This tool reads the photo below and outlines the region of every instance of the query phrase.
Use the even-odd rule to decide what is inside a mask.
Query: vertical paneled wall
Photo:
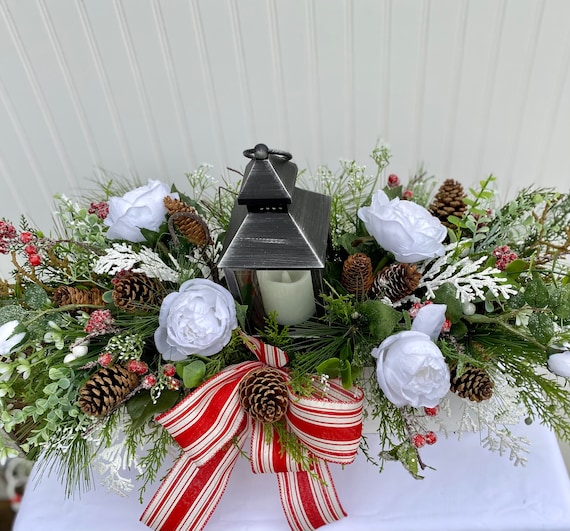
[[[570,2],[563,0],[239,0],[0,0],[0,216],[16,220],[22,212],[44,227],[51,223],[52,195],[58,191],[72,195],[89,186],[99,170],[184,184],[184,173],[204,162],[212,164],[214,177],[227,173],[226,167],[243,168],[242,150],[260,141],[292,152],[300,167],[314,168],[325,162],[336,168],[338,158],[357,158],[363,165],[379,137],[390,143],[394,154],[391,170],[405,178],[423,163],[430,173],[472,183],[492,172],[499,176],[503,195],[532,183],[569,188],[570,173]]]

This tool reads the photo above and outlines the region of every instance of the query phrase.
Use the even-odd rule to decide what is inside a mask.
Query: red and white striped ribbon
[[[156,418],[182,447],[183,453],[160,487],[141,517],[143,523],[159,531],[201,531],[213,513],[224,491],[244,441],[251,434],[251,456],[252,470],[256,473],[276,473],[284,512],[292,531],[310,531],[346,516],[339,500],[326,461],[347,464],[354,460],[361,435],[363,395],[362,390],[347,391],[335,382],[330,382],[327,392],[318,397],[300,397],[289,391],[290,403],[286,418],[287,429],[293,432],[307,449],[311,465],[309,472],[282,448],[276,431],[270,438],[263,424],[248,417],[239,402],[239,384],[245,375],[262,364],[282,368],[288,361],[286,352],[244,334],[244,341],[260,362],[246,362],[226,368],[206,382],[173,408]]]

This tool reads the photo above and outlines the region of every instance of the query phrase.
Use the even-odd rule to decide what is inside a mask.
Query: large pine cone
[[[374,279],[371,261],[369,257],[363,253],[357,253],[350,256],[344,261],[341,279],[341,283],[346,290],[360,299],[367,293],[371,286]]]
[[[382,269],[376,276],[370,289],[369,294],[371,298],[378,299],[385,297],[395,302],[413,293],[418,287],[421,275],[417,270],[415,265],[404,263],[394,263]]]
[[[208,228],[204,220],[197,214],[195,209],[181,200],[171,198],[170,196],[164,197],[164,203],[169,215],[175,217],[174,224],[189,242],[193,244],[202,246],[207,244],[212,243],[210,237]]]
[[[240,383],[239,390],[240,402],[245,411],[251,415],[254,419],[264,423],[272,423],[281,419],[285,414],[289,403],[287,386],[283,375],[276,369],[269,367],[260,367],[249,372]]]
[[[491,398],[493,392],[494,384],[485,370],[481,368],[471,366],[467,366],[461,375],[457,377],[455,367],[451,372],[451,391],[455,393],[462,398],[466,398],[472,401],[479,402]]]
[[[141,311],[147,311],[159,305],[162,299],[161,295],[162,291],[160,283],[155,279],[149,277],[143,273],[127,272],[116,279],[112,295],[113,300],[116,306],[122,310],[129,313],[135,313]]]
[[[98,417],[103,416],[109,413],[123,401],[139,384],[139,376],[121,365],[114,365],[109,367],[104,367],[98,370],[85,384],[80,390],[78,403],[80,408],[85,414]]]
[[[76,305],[90,305],[103,306],[102,292],[99,288],[93,287],[89,289],[83,289],[75,287],[65,286],[60,286],[53,292],[52,299],[57,306]],[[85,307],[84,311],[89,311],[89,309]]]
[[[440,219],[444,225],[450,228],[454,226],[448,222],[448,218],[451,214],[461,219],[467,207],[463,200],[465,196],[463,186],[458,182],[452,179],[447,179],[440,187],[430,207],[431,213]]]

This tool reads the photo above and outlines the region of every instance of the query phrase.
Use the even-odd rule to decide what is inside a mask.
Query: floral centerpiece
[[[2,458],[22,453],[44,467],[56,467],[70,491],[89,486],[91,465],[101,467],[112,489],[130,488],[114,467],[104,465],[108,448],[120,451],[121,461],[140,470],[141,493],[152,484],[169,449],[183,449],[181,456],[141,518],[156,529],[178,529],[185,518],[197,529],[204,527],[248,435],[263,460],[251,462],[255,472],[295,470],[295,482],[310,482],[320,493],[299,501],[280,475],[285,513],[293,529],[313,529],[344,516],[327,471],[327,461],[351,463],[359,444],[367,452],[361,418],[379,434],[383,451],[368,458],[381,468],[386,460],[398,460],[417,478],[425,467],[420,448],[435,443],[441,431],[481,430],[483,444],[524,464],[528,443],[504,426],[522,419],[540,420],[564,439],[570,440],[570,397],[563,378],[570,376],[570,219],[570,195],[543,188],[525,189],[504,205],[496,205],[492,175],[467,192],[458,181],[447,180],[440,186],[422,171],[404,185],[396,174],[386,175],[391,152],[382,144],[371,153],[376,169],[371,175],[354,161],[344,163],[336,174],[324,166],[312,175],[302,174],[306,187],[331,197],[330,236],[321,292],[315,297],[315,315],[298,323],[280,325],[278,313],[268,311],[261,320],[252,319],[251,308],[234,299],[218,266],[239,183],[226,184],[214,194],[206,166],[188,175],[188,189],[183,191],[154,180],[144,184],[110,180],[79,201],[57,196],[58,235],[49,237],[22,218],[18,226],[7,219],[0,222],[0,252],[12,258],[13,277],[0,283],[0,426],[11,438],[0,440]],[[193,495],[168,491],[175,482],[192,482],[192,473],[203,469],[219,492],[209,493],[210,510],[179,508],[176,498]],[[324,498],[331,512],[313,519],[319,497]]]

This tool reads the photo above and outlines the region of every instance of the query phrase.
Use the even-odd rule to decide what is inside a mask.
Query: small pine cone
[[[197,214],[195,209],[181,200],[171,198],[170,196],[164,197],[164,203],[170,216],[175,216],[174,223],[179,230],[190,243],[202,246],[212,243],[209,234],[208,228],[204,220]]]
[[[99,369],[85,384],[79,391],[79,396],[78,403],[81,410],[88,415],[98,417],[103,416],[110,412],[117,406],[121,404],[127,397],[139,384],[139,376],[120,364]]]
[[[467,398],[472,401],[479,402],[491,398],[493,392],[494,384],[487,373],[484,369],[471,366],[467,366],[461,375],[457,377],[455,367],[451,372],[451,391],[463,398]]]
[[[374,299],[379,299],[385,297],[389,298],[393,303],[413,293],[417,288],[422,275],[417,270],[415,265],[404,263],[394,263],[384,268],[377,274],[369,291],[369,296]]]
[[[102,291],[95,287],[88,289],[81,289],[76,287],[64,286],[60,286],[53,292],[52,299],[57,306],[74,305],[90,305],[103,306]],[[85,308],[85,312],[91,309]]]
[[[127,272],[117,279],[113,289],[112,297],[115,304],[119,309],[129,313],[134,313],[138,311],[146,311],[160,304],[161,300],[160,294],[161,292],[161,286],[157,280],[149,277],[143,273]]]
[[[446,179],[440,187],[430,207],[431,213],[440,219],[443,224],[448,227],[454,227],[448,221],[448,217],[451,215],[462,218],[467,206],[463,201],[465,195],[463,187],[460,183],[452,179]]]
[[[278,370],[270,367],[260,367],[249,372],[240,383],[239,388],[240,401],[242,406],[254,419],[264,423],[270,423],[278,421],[285,415],[288,405],[288,389],[284,378]]]
[[[363,253],[357,253],[349,256],[344,262],[341,279],[342,286],[350,293],[354,294],[359,299],[368,292],[374,279],[371,261],[369,257]]]

